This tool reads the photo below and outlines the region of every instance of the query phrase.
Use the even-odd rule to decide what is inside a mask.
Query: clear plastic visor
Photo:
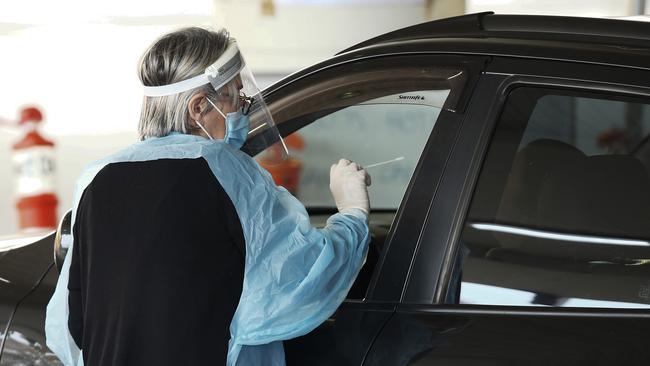
[[[150,97],[158,97],[172,95],[204,86],[208,84],[212,86],[216,92],[216,100],[210,100],[223,116],[227,118],[229,113],[240,112],[249,120],[248,139],[241,149],[250,154],[257,154],[265,150],[270,153],[270,160],[281,161],[288,157],[288,151],[274,122],[253,75],[238,49],[235,40],[231,39],[227,48],[218,60],[205,69],[204,73],[188,79],[167,85],[157,86],[144,86],[144,95]],[[226,134],[228,134],[228,124],[225,120],[226,126]]]
[[[240,112],[250,120],[247,142],[242,148],[245,152],[256,154],[268,148],[267,155],[271,154],[273,160],[282,161],[288,157],[288,151],[276,126],[253,75],[248,67],[244,65],[233,65],[235,69],[239,69],[238,73],[231,77],[229,81],[223,84],[223,80],[214,79],[209,77],[211,83],[217,93],[217,107],[224,107],[221,111],[226,116],[232,112]]]

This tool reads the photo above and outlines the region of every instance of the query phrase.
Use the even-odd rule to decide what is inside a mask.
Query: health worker
[[[187,28],[162,36],[143,54],[138,71],[145,93],[139,125],[140,141],[87,167],[77,182],[72,213],[72,237],[54,294],[47,308],[46,327],[47,346],[67,365],[107,366],[112,365],[285,365],[282,341],[307,334],[331,316],[344,299],[365,260],[369,238],[368,224],[369,202],[367,190],[369,175],[355,163],[342,159],[330,168],[330,188],[339,212],[331,216],[323,229],[312,228],[305,207],[285,189],[274,184],[270,175],[240,149],[245,142],[249,151],[258,151],[282,140],[258,87],[233,38],[224,30],[215,32],[199,28]]]

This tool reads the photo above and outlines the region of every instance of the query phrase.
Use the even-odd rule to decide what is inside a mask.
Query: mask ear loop
[[[195,122],[207,136],[210,140],[213,140],[212,136],[210,135],[201,123],[197,120],[195,120]]]
[[[226,117],[227,118],[225,114],[212,102],[209,98],[205,97],[206,100],[221,114],[225,121]]]
[[[225,130],[226,130],[225,136],[227,136],[229,131],[228,130],[228,125],[227,122],[226,124],[227,118],[223,112],[207,97],[205,97],[209,104],[211,104],[218,113],[221,114],[224,119]]]
[[[212,136],[210,135],[201,123],[197,120],[195,120],[195,122],[207,136],[210,140],[213,140]],[[209,98],[205,97],[205,98],[223,117],[225,122],[226,116],[221,111]]]

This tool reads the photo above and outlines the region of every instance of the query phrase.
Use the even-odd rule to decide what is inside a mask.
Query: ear
[[[205,95],[202,93],[198,93],[191,97],[188,103],[188,112],[190,117],[193,121],[200,120],[202,117],[203,112],[206,108],[204,104],[205,104],[204,99]]]

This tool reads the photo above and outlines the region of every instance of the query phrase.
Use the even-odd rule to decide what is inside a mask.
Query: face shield
[[[172,95],[191,90],[209,84],[216,90],[217,100],[209,100],[210,104],[217,108],[226,119],[226,138],[229,134],[229,124],[227,120],[235,115],[244,116],[244,120],[248,121],[246,149],[250,151],[261,151],[270,147],[275,151],[279,152],[277,158],[281,160],[288,156],[288,150],[273,120],[252,73],[246,64],[236,44],[236,40],[231,39],[226,50],[213,64],[206,68],[203,74],[176,83],[160,86],[144,86],[144,95],[150,97],[158,97]],[[228,105],[228,109],[221,110],[215,105]]]

